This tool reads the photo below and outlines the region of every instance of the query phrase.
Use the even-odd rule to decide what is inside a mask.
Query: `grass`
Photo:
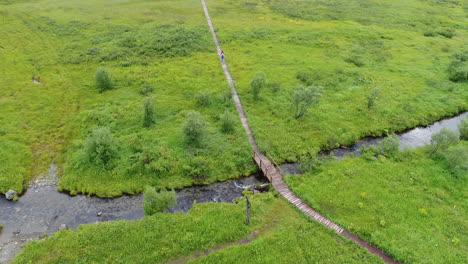
[[[400,153],[397,159],[387,159],[382,155],[376,160],[366,155],[357,158],[347,157],[340,161],[334,161],[326,163],[315,170],[300,176],[286,176],[286,182],[294,192],[319,211],[346,228],[390,254],[395,259],[404,263],[463,263],[468,256],[466,224],[467,210],[466,196],[467,164],[465,158],[464,165],[464,172],[457,171],[462,167],[454,168],[442,157],[432,156],[427,147]],[[463,145],[465,157],[467,145],[465,141],[450,151],[460,151]]]
[[[468,86],[466,82],[454,83],[449,80],[447,69],[456,51],[466,49],[467,25],[462,5],[454,4],[459,1],[399,1],[395,0],[375,1],[340,1],[289,0],[216,1],[208,0],[208,6],[228,63],[255,136],[261,149],[270,152],[277,161],[295,161],[298,156],[316,149],[327,149],[349,144],[365,136],[377,136],[422,124],[428,124],[444,116],[449,116],[468,109]],[[294,120],[293,91],[297,85],[316,85],[324,88],[324,93],[320,103],[298,120]],[[260,100],[253,100],[250,88],[250,80],[254,78],[256,72],[264,72],[270,82],[281,82],[281,91],[265,89],[260,93]],[[431,28],[437,32],[447,29],[455,30],[455,36],[448,38],[441,35],[426,37],[423,33]],[[367,108],[368,98],[376,87],[380,87],[380,93],[371,109]]]
[[[283,200],[274,198],[272,193],[252,196],[251,225],[245,225],[245,199],[240,199],[238,204],[213,203],[197,204],[187,213],[161,213],[136,221],[122,221],[93,224],[80,226],[76,232],[71,230],[61,231],[42,241],[29,243],[12,263],[160,263],[184,257],[204,249],[208,249],[229,241],[236,241],[247,236],[255,230],[260,230],[260,234],[249,244],[228,247],[205,258],[200,258],[194,262],[213,263],[283,263],[287,258],[294,263],[308,263],[316,261],[323,263],[382,263],[379,259],[354,243],[347,240],[318,224],[310,222],[287,205]]]
[[[44,171],[53,160],[65,169],[58,188],[74,194],[82,193],[108,197],[141,192],[146,184],[162,188],[178,188],[197,183],[206,183],[249,174],[255,170],[251,163],[250,147],[238,119],[234,120],[236,129],[228,135],[221,132],[222,123],[218,117],[226,111],[236,112],[227,93],[226,84],[199,1],[193,0],[161,1],[49,1],[0,2],[1,31],[5,33],[0,42],[0,57],[2,61],[0,99],[2,107],[0,114],[0,194],[12,189],[21,192],[31,178]],[[103,168],[84,161],[84,142],[93,129],[103,126],[110,128],[116,143],[117,154],[110,167]],[[185,143],[182,129],[186,113],[195,109],[209,125],[201,145],[195,148]],[[98,67],[109,68],[113,89],[100,93],[94,82],[94,75]],[[142,93],[153,98],[155,106],[155,123],[149,128],[143,128],[143,98]],[[210,92],[212,103],[208,106],[197,105],[194,95],[201,90]],[[198,159],[205,160],[206,175],[202,181],[191,174]],[[155,87],[151,89],[141,90],[149,85]],[[33,83],[32,78],[39,80],[39,84]]]

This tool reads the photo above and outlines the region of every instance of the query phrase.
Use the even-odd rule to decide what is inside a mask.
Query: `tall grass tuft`
[[[143,124],[144,127],[149,127],[153,124],[155,123],[155,111],[154,102],[152,98],[150,97],[146,97],[144,100],[143,107],[144,111]]]

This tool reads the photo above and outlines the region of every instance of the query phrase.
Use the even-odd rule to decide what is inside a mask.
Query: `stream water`
[[[3,230],[0,234],[0,263],[6,263],[14,257],[20,246],[29,240],[39,238],[43,234],[49,234],[57,231],[62,224],[74,229],[81,224],[125,219],[129,220],[142,218],[144,215],[141,207],[143,199],[142,195],[124,196],[112,199],[106,199],[81,195],[72,196],[56,191],[57,174],[57,167],[52,163],[47,174],[42,175],[30,185],[24,195],[16,202],[7,201],[2,195],[0,199],[0,221],[3,225]],[[242,191],[246,188],[252,188],[257,184],[266,182],[266,178],[259,175],[254,175],[246,178],[228,180],[207,185],[190,187],[176,191],[177,195],[177,205],[169,210],[173,212],[188,211],[195,200],[199,203],[208,202],[229,202],[238,197],[242,196]],[[418,127],[407,132],[400,134],[400,149],[412,148],[430,143],[431,135],[438,132],[444,127],[456,132],[461,119],[468,116],[468,111],[455,117],[439,121],[427,127]],[[329,151],[323,154],[333,153],[336,157],[341,158],[351,153],[358,155],[362,145],[370,145],[377,144],[384,138],[366,138],[346,148],[340,148]],[[281,168],[287,173],[295,174],[299,173],[298,164],[282,164]]]
[[[465,112],[454,117],[441,120],[434,123],[428,126],[415,128],[398,134],[399,138],[399,146],[400,150],[422,146],[430,144],[431,138],[432,135],[439,132],[442,128],[446,128],[452,131],[458,131],[458,126],[462,119],[468,116],[468,112]],[[384,137],[367,137],[369,138],[364,138],[350,146],[344,147],[322,152],[321,155],[328,155],[333,154],[336,158],[340,159],[347,155],[352,154],[359,156],[360,152],[362,146],[376,145],[384,139]],[[286,173],[291,174],[301,174],[299,167],[299,163],[286,163],[280,165],[281,169]]]

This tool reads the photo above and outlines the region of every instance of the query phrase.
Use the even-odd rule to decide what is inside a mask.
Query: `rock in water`
[[[69,229],[67,225],[66,224],[62,224],[59,226],[59,230],[64,230]]]
[[[6,199],[10,200],[14,200],[13,199],[17,194],[17,192],[13,190],[11,190],[11,189],[7,191],[5,195]]]

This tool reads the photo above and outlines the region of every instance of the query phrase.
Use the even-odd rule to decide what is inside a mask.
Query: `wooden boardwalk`
[[[381,250],[358,237],[322,215],[311,207],[304,201],[290,190],[283,180],[283,174],[279,166],[275,166],[272,161],[260,152],[250,127],[239,97],[234,83],[225,60],[220,60],[222,67],[231,90],[232,97],[237,111],[240,117],[243,126],[248,136],[248,138],[253,150],[253,157],[256,163],[278,192],[287,200],[302,212],[318,222],[346,237],[353,240],[363,247],[367,248],[370,252],[375,254],[382,258],[387,263],[396,264],[400,263],[393,260]],[[201,0],[205,15],[217,49],[218,55],[220,55],[222,50],[208,11],[205,0]]]

